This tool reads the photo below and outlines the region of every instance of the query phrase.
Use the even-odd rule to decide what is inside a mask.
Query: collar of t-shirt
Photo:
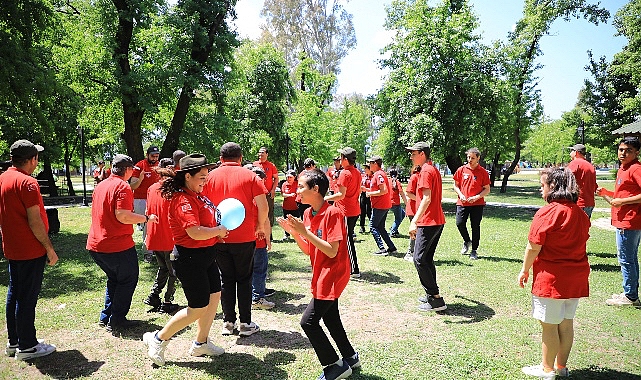
[[[635,159],[635,160],[626,165],[622,165],[621,168],[625,170],[629,168],[630,167],[635,164],[639,164],[639,160],[637,159]]]
[[[329,203],[328,202],[324,202],[320,209],[317,211],[314,210],[312,206],[310,209],[311,209],[311,216],[314,217],[319,213],[322,211],[324,211],[329,205]]]
[[[229,161],[223,161],[220,166],[239,166],[241,165],[237,162]]]
[[[29,175],[28,173],[21,169],[14,166],[12,166],[8,168],[8,170],[17,171],[23,174],[28,175]]]

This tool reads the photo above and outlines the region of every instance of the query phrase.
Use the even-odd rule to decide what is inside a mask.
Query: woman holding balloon
[[[170,200],[169,221],[175,245],[174,253],[175,257],[174,266],[178,278],[181,282],[188,304],[187,308],[178,311],[160,331],[148,332],[143,335],[143,342],[148,346],[148,355],[157,366],[165,365],[164,353],[171,337],[193,322],[197,322],[197,336],[188,352],[193,356],[216,356],[224,353],[224,349],[211,343],[208,335],[216,314],[221,292],[221,282],[212,247],[228,235],[228,230],[223,226],[217,226],[215,206],[205,197],[200,195],[206,180],[209,168],[215,165],[209,163],[203,154],[190,154],[180,160],[180,169],[175,172],[175,176],[164,181],[160,189],[162,196]]]

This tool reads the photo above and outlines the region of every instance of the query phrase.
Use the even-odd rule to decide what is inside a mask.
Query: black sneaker
[[[465,242],[464,241],[463,246],[460,252],[463,255],[467,255],[471,247],[471,242]]]
[[[335,364],[330,365],[324,368],[323,371],[317,379],[318,380],[333,380],[344,379],[352,374],[352,370],[350,366],[343,360],[342,366]]]
[[[391,232],[390,237],[395,238],[399,238],[402,236],[397,232],[393,233],[392,234]]]
[[[361,363],[360,362],[358,353],[356,352],[353,357],[343,358],[342,360],[349,365],[352,369],[356,369],[361,367]]]
[[[387,251],[388,254],[398,254],[398,252],[396,248],[394,247],[392,248],[388,248]]]
[[[149,252],[144,254],[144,262],[148,263],[152,263],[155,262],[155,257],[153,253]]]
[[[442,297],[436,298],[431,295],[427,295],[427,302],[425,303],[421,303],[419,306],[419,310],[424,311],[441,311],[446,309],[447,307]]]
[[[476,250],[472,250],[469,257],[470,257],[471,260],[477,260],[478,258],[477,252]]]
[[[275,289],[266,288],[265,291],[265,297],[269,297],[273,296],[276,292]]]
[[[162,302],[159,296],[155,294],[150,294],[143,302],[145,303],[144,304],[148,305],[154,308],[158,308],[161,306]]]
[[[382,256],[386,256],[388,255],[388,251],[385,249],[380,249],[377,251],[372,253],[373,255]]]
[[[164,302],[160,307],[160,312],[171,314],[177,311],[181,308],[180,305],[169,302]]]

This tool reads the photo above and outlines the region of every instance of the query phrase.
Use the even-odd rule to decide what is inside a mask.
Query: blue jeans
[[[252,280],[252,300],[255,301],[265,297],[265,293],[266,281],[268,265],[268,253],[266,248],[255,248],[254,255],[253,271]]]
[[[36,337],[35,320],[35,310],[41,288],[46,260],[46,255],[39,258],[28,260],[9,260],[9,284],[7,293],[6,308],[6,319],[9,343],[12,345],[18,344],[20,349],[29,349],[39,344]]]
[[[584,207],[582,208],[589,218],[591,218],[591,215],[593,211],[594,207],[593,206],[591,207]]]
[[[631,300],[635,300],[639,298],[638,290],[639,288],[639,272],[638,249],[641,238],[641,230],[633,230],[617,229],[616,235],[617,253],[618,259],[621,269],[623,279],[622,283],[625,295]]]
[[[398,234],[398,229],[403,220],[405,216],[405,212],[403,207],[399,204],[400,205],[396,205],[392,206],[390,210],[391,210],[394,215],[394,222],[393,222],[389,233],[393,235]]]
[[[104,307],[100,314],[100,321],[106,324],[108,323],[114,326],[122,323],[126,320],[126,316],[131,306],[132,299],[139,277],[139,269],[136,249],[134,247],[124,251],[113,253],[102,253],[90,251],[91,256],[99,267],[105,272],[107,279]]]
[[[385,222],[389,209],[380,209],[372,208],[372,215],[370,219],[370,227],[372,234],[379,249],[381,250],[385,249],[383,241],[388,245],[388,251],[395,251],[396,247],[390,238],[385,228]]]

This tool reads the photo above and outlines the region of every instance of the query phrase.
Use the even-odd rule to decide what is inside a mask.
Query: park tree
[[[520,161],[523,142],[528,130],[537,122],[541,111],[537,109],[535,71],[540,67],[536,62],[537,57],[542,53],[540,49],[540,40],[549,33],[550,25],[559,18],[568,21],[573,18],[583,18],[597,25],[608,20],[610,14],[607,10],[596,5],[589,4],[584,0],[526,0],[522,19],[517,22],[515,30],[508,37],[508,48],[509,59],[506,63],[506,72],[511,91],[510,98],[510,107],[514,114],[513,126],[514,156],[501,185],[501,193],[506,192],[508,179]]]
[[[641,94],[638,90],[641,86],[641,19],[639,16],[641,13],[641,0],[630,0],[627,4],[622,7],[617,13],[614,20],[614,24],[617,29],[618,33],[624,36],[628,39],[628,43],[620,52],[615,55],[611,69],[613,74],[625,78],[629,78],[629,83],[635,87],[637,91],[628,93],[623,96],[622,102],[624,106],[624,110],[632,112],[636,116],[641,116]]]
[[[266,24],[262,25],[262,40],[272,45],[284,52],[289,68],[295,68],[301,61],[301,53],[315,61],[319,72],[325,75],[332,73],[338,75],[340,62],[356,44],[356,38],[351,15],[344,9],[342,0],[265,0],[261,13],[266,19]]]
[[[539,162],[541,166],[566,163],[570,160],[568,147],[574,145],[575,127],[562,119],[560,120],[550,120],[534,126],[529,137],[524,144],[523,156],[533,161]]]
[[[444,160],[452,171],[456,170],[462,163],[461,154],[472,145],[491,145],[483,142],[488,127],[495,125],[499,116],[492,99],[496,98],[498,84],[494,78],[494,68],[487,56],[487,48],[480,43],[480,37],[476,32],[479,23],[467,1],[443,1],[434,6],[426,0],[395,0],[387,9],[386,29],[396,32],[393,42],[384,49],[389,56],[381,60],[381,65],[390,71],[377,97],[376,110],[381,117],[386,142],[383,153],[387,162],[407,162],[403,147],[415,141],[423,140],[432,143],[435,160]]]

